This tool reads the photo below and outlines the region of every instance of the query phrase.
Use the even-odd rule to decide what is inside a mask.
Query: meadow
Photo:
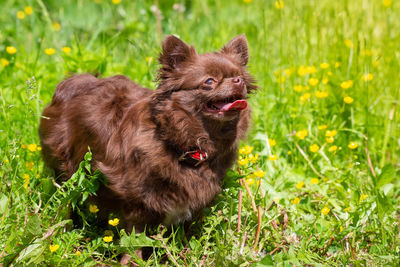
[[[400,2],[389,0],[311,0],[307,1],[291,0],[171,1],[85,0],[3,0],[0,24],[0,266],[93,266],[97,264],[118,266],[121,253],[130,253],[135,258],[135,249],[148,246],[148,260],[135,259],[142,266],[400,266],[400,81],[399,77],[400,65]],[[249,70],[256,77],[259,88],[250,100],[252,108],[252,126],[247,138],[241,144],[237,162],[224,178],[224,188],[212,207],[205,210],[204,215],[187,230],[180,225],[167,229],[162,226],[147,229],[146,233],[129,235],[119,228],[119,219],[111,214],[108,227],[96,224],[96,214],[101,207],[91,205],[86,198],[95,192],[102,179],[101,174],[90,169],[91,154],[87,154],[79,170],[67,183],[61,184],[43,163],[38,135],[38,125],[42,110],[50,101],[56,85],[65,78],[75,73],[93,73],[103,77],[122,73],[145,87],[156,88],[157,60],[161,42],[166,34],[174,34],[196,47],[199,53],[217,50],[234,37],[246,33],[250,51]],[[73,208],[83,223],[74,226],[69,215]]]

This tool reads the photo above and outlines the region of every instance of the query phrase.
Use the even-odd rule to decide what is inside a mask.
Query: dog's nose
[[[232,79],[232,82],[237,86],[242,86],[243,84],[243,79],[240,77],[236,77]]]

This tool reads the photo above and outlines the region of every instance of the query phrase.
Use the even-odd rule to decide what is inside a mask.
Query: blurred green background
[[[88,227],[64,232],[60,223],[65,218],[61,212],[56,218],[44,213],[41,204],[58,209],[49,196],[60,193],[51,182],[52,172],[42,165],[37,130],[41,111],[50,101],[57,83],[72,74],[89,72],[104,77],[122,73],[145,87],[156,88],[157,58],[165,35],[174,34],[195,47],[199,53],[217,50],[237,35],[245,33],[249,42],[250,56],[249,69],[260,88],[251,99],[253,118],[251,130],[243,145],[249,145],[225,179],[224,190],[215,207],[207,211],[204,219],[196,225],[193,237],[185,237],[182,228],[173,230],[171,236],[163,236],[165,246],[161,245],[143,265],[169,264],[265,266],[269,264],[298,265],[399,265],[400,177],[399,78],[400,2],[390,0],[321,0],[299,1],[294,0],[176,1],[78,0],[52,1],[3,0],[0,21],[0,192],[0,209],[2,216],[0,227],[0,263],[67,265],[117,264],[124,243],[117,238],[111,243],[104,242],[102,230]],[[239,189],[243,191],[242,231],[237,233]],[[261,223],[252,207],[251,193],[254,197],[254,204],[262,210]],[[250,188],[239,187],[237,177],[243,178]],[[260,226],[260,239],[255,247],[257,226]],[[55,244],[61,247],[52,252],[48,247]],[[142,236],[150,245],[156,239]],[[69,199],[59,199],[67,207]],[[238,167],[246,176],[240,177]],[[53,227],[55,231],[43,238]]]

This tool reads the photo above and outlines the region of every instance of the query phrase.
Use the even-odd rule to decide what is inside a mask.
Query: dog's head
[[[211,53],[197,54],[195,49],[174,36],[170,35],[163,41],[161,54],[159,60],[162,66],[159,72],[160,85],[158,90],[160,94],[166,94],[187,109],[191,114],[195,113],[201,116],[215,120],[220,120],[224,121],[233,119],[239,115],[241,111],[247,108],[247,97],[250,92],[255,89],[254,80],[247,71],[246,67],[249,58],[247,41],[244,35],[237,36],[222,48],[221,51]]]

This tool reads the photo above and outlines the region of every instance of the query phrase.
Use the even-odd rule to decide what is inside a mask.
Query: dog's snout
[[[232,81],[235,85],[239,86],[243,85],[243,79],[240,77],[236,77],[232,79]]]

